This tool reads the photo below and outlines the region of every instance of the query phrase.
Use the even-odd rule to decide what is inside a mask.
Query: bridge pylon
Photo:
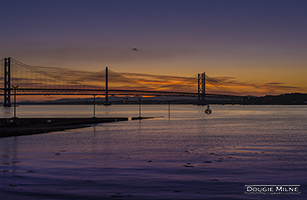
[[[198,103],[201,104],[205,104],[206,90],[205,84],[206,82],[205,76],[205,72],[201,74],[198,74]]]
[[[112,104],[110,102],[109,104],[108,98],[109,94],[107,93],[109,92],[108,85],[108,80],[109,82],[108,78],[109,80],[108,75],[108,67],[106,67],[105,82],[105,103],[102,105],[108,106]]]
[[[6,107],[10,107],[11,105],[11,86],[10,81],[11,75],[10,68],[11,64],[10,60],[11,61],[10,57],[4,59],[4,102],[3,106]]]

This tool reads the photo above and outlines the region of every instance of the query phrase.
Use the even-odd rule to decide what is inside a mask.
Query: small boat
[[[209,106],[209,105],[208,103],[207,108],[205,111],[206,114],[211,114],[212,112],[212,111]]]

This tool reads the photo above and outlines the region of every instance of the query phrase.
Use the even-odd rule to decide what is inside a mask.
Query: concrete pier
[[[80,128],[90,126],[90,124],[103,123],[110,122],[123,121],[127,121],[129,118],[122,117],[114,118],[0,118],[0,137],[8,137],[13,136],[26,135],[44,133],[56,131],[60,131],[70,129]]]

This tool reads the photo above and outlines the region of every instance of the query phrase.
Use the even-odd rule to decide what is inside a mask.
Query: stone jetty
[[[5,137],[25,135],[37,134],[63,130],[80,128],[89,126],[92,124],[111,122],[122,121],[127,121],[129,118],[121,117],[113,117],[111,118],[0,118],[0,137]]]

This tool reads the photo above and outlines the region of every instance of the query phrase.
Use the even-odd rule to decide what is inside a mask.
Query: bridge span
[[[106,66],[105,70],[77,80],[72,75],[68,78],[62,76],[64,73],[57,75],[55,71],[51,72],[47,72],[37,67],[30,66],[9,57],[0,60],[2,74],[0,78],[3,82],[3,87],[0,88],[0,95],[4,96],[3,106],[7,107],[11,107],[11,96],[26,95],[101,95],[105,96],[105,103],[108,104],[108,96],[169,96],[192,97],[197,97],[199,102],[204,102],[206,97],[217,98],[228,98],[232,99],[237,98],[242,98],[242,96],[237,95],[228,88],[222,85],[217,81],[203,73],[197,74],[197,77],[180,77],[181,82],[179,81],[173,83],[169,81],[167,86],[162,80],[147,81],[161,84],[156,88],[140,84],[141,80],[128,78],[120,74],[110,71]],[[110,83],[110,72],[112,73],[111,78],[112,81]],[[99,83],[93,81],[98,78]],[[118,86],[120,81],[121,81],[122,86]],[[134,84],[133,87],[129,85]]]

